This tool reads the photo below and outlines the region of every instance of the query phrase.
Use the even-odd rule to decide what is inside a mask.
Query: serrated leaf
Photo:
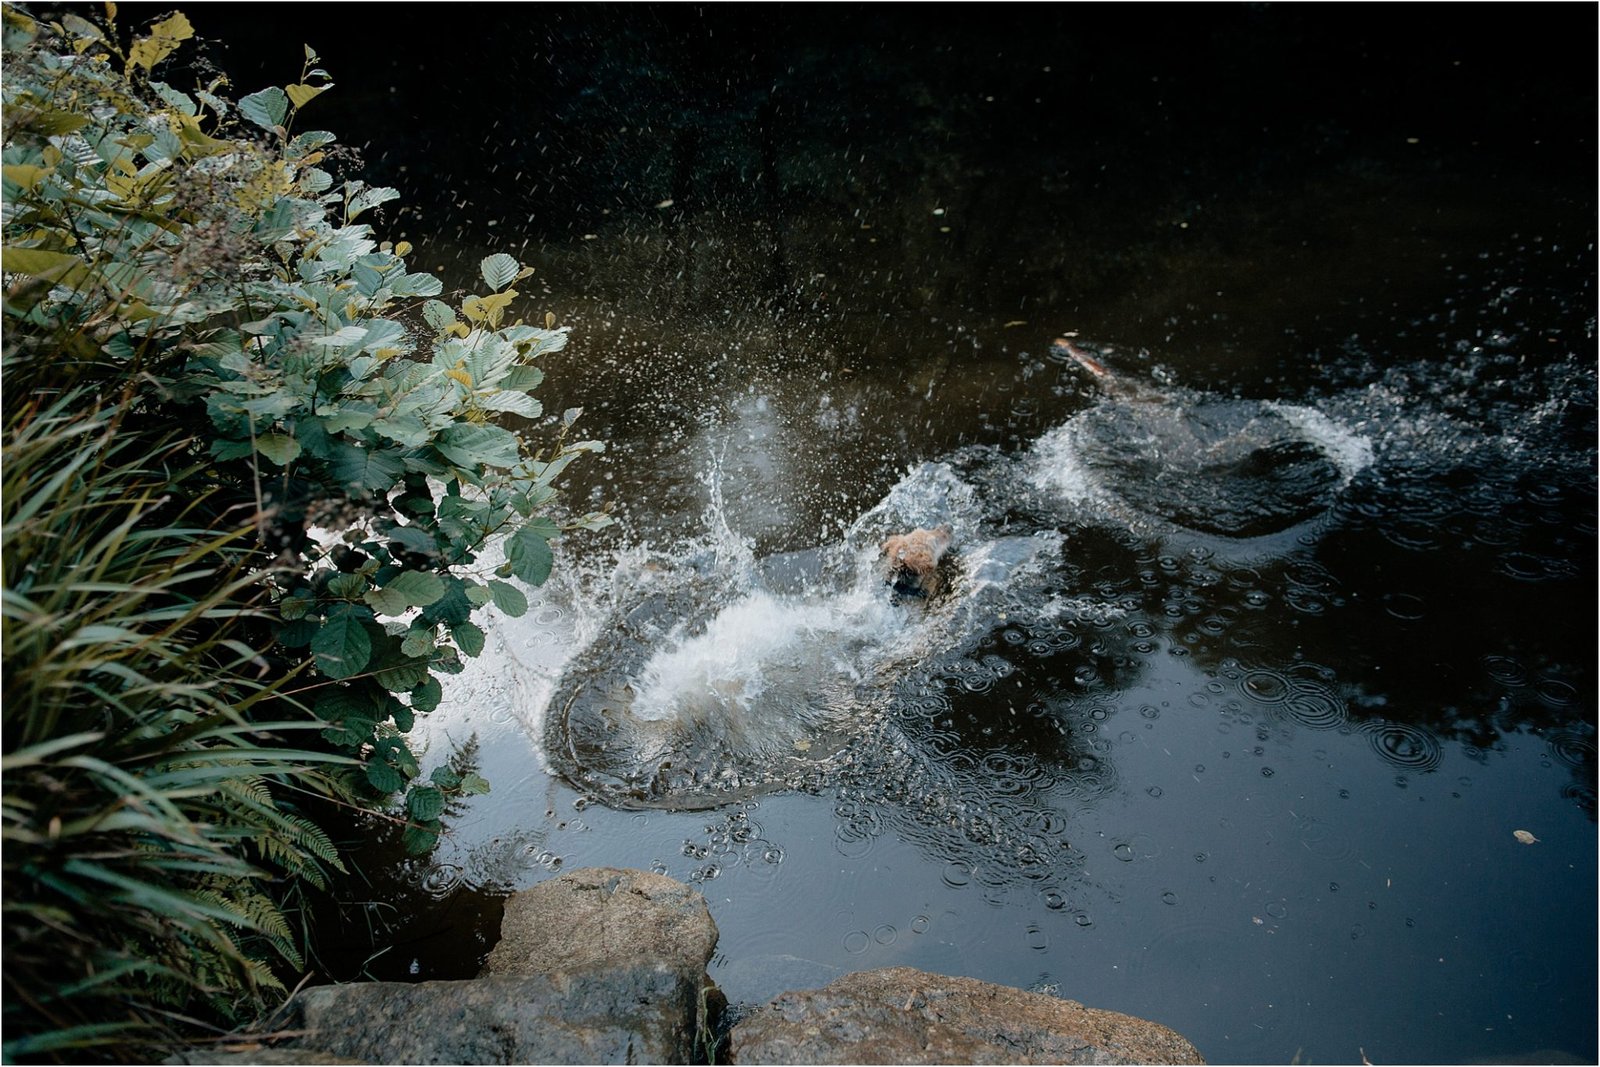
[[[501,427],[491,425],[459,424],[448,428],[440,434],[434,446],[451,462],[470,471],[481,466],[512,467],[520,460],[519,441],[515,434]]]
[[[371,655],[371,639],[360,619],[347,609],[336,609],[324,623],[322,628],[311,642],[311,648],[318,667],[326,677],[337,679],[347,678],[359,673],[366,667]]]
[[[442,281],[434,275],[422,272],[403,274],[391,283],[391,291],[398,297],[428,297],[435,296],[444,290]],[[444,328],[435,326],[436,331]]]
[[[443,302],[436,300],[428,300],[423,304],[422,313],[425,321],[437,332],[442,332],[457,322],[457,316],[455,311]]]
[[[480,264],[480,272],[485,282],[491,290],[498,291],[515,280],[520,269],[520,265],[514,257],[504,253],[497,253],[484,258]]]
[[[248,121],[270,132],[282,126],[289,110],[289,99],[282,89],[275,87],[269,87],[241,98],[237,103],[238,110]]]
[[[378,613],[392,616],[401,614],[407,609],[413,607],[424,607],[435,602],[444,595],[445,585],[437,574],[421,571],[404,571],[391,578],[382,588],[367,590],[363,598]]]
[[[445,577],[446,594],[437,601],[423,609],[421,617],[425,624],[444,623],[451,626],[469,619],[473,610],[473,606],[465,595],[464,585],[461,579],[453,577]]]
[[[396,729],[403,733],[409,733],[415,725],[415,715],[413,709],[400,702],[395,702],[391,707],[391,713]]]
[[[401,643],[400,648],[401,653],[409,657],[420,658],[431,656],[436,647],[434,633],[429,629],[413,629],[408,631]]]
[[[443,790],[453,790],[458,788],[462,780],[461,776],[447,766],[441,766],[436,768],[431,772],[429,777],[432,782]]]
[[[315,601],[313,597],[308,594],[300,593],[292,593],[283,597],[279,603],[279,613],[286,620],[297,620],[305,617],[314,605]]]
[[[468,773],[461,778],[460,787],[463,794],[470,795],[488,794],[491,790],[489,781],[477,773]]]
[[[300,618],[289,622],[278,629],[276,636],[278,643],[289,648],[298,648],[307,646],[320,630],[321,626],[320,620],[309,618]]]
[[[506,390],[499,390],[477,400],[478,405],[482,410],[515,414],[528,419],[537,418],[542,412],[542,405],[538,400],[521,392]]]
[[[405,780],[398,770],[385,762],[375,758],[368,761],[365,768],[367,779],[374,789],[383,794],[392,794],[405,786]]]
[[[334,597],[351,600],[361,598],[367,589],[368,583],[366,577],[359,573],[341,573],[330,578],[327,584],[327,592]]]
[[[436,709],[442,700],[442,685],[437,678],[430,677],[411,692],[411,706],[418,712],[429,712]]]
[[[505,582],[492,579],[486,582],[495,607],[509,617],[521,617],[528,611],[528,602],[524,593],[515,586]]]
[[[437,787],[430,785],[415,786],[409,791],[406,802],[407,810],[411,817],[421,822],[428,822],[436,820],[443,814],[446,802],[444,794]]]
[[[406,550],[432,555],[438,554],[433,535],[419,526],[396,526],[388,532],[387,536]],[[432,513],[431,501],[414,500],[414,513],[419,510],[424,514]]]
[[[396,189],[385,187],[363,188],[351,195],[347,184],[346,222],[352,222],[360,214],[382,204],[399,198],[399,193]]]
[[[533,588],[542,585],[548,578],[553,565],[553,554],[547,539],[538,527],[531,523],[521,527],[508,538],[506,545],[507,559],[514,575]]]
[[[345,486],[363,493],[376,490],[388,490],[405,474],[405,463],[398,453],[381,449],[368,450],[347,442],[342,442],[335,448],[330,467],[332,474]]]
[[[451,626],[451,633],[460,651],[467,656],[476,657],[481,654],[485,646],[486,635],[482,629],[473,623],[464,621]]]
[[[374,672],[374,676],[379,684],[393,692],[407,692],[412,690],[428,677],[429,662],[425,659],[404,659],[388,662]],[[396,702],[395,707],[401,706]]]
[[[469,296],[463,301],[462,311],[468,320],[476,324],[497,327],[507,306],[519,293],[515,290],[510,289],[485,297]]]

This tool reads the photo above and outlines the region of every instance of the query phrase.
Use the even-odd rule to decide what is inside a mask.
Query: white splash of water
[[[1263,406],[1279,415],[1303,434],[1306,440],[1324,452],[1339,470],[1343,484],[1348,485],[1355,476],[1374,462],[1374,450],[1370,441],[1314,408],[1281,402],[1268,402]]]
[[[1029,480],[1035,487],[1056,493],[1075,504],[1105,502],[1107,498],[1094,475],[1082,461],[1076,420],[1069,421],[1043,434],[1029,451],[1025,461],[1029,467]]]

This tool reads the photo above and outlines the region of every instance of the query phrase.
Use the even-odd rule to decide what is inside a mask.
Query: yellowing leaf
[[[413,247],[409,241],[402,240],[394,247],[394,254],[401,257],[409,256],[412,251]]]
[[[518,295],[517,291],[509,289],[486,297],[469,297],[463,302],[462,309],[465,316],[472,322],[497,327],[507,306]]]
[[[1526,845],[1530,845],[1540,840],[1530,832],[1522,829],[1512,831],[1514,838],[1519,842]]]
[[[194,31],[188,20],[180,11],[168,18],[151,26],[151,34],[134,42],[129,52],[129,67],[141,67],[147,72],[179,46],[183,41],[193,37]]]
[[[294,108],[299,109],[319,95],[332,87],[332,82],[319,86],[315,86],[307,84],[297,84],[286,86],[285,90]]]
[[[469,390],[473,388],[473,381],[470,374],[464,370],[459,368],[453,368],[445,372],[446,376],[460,383]]]
[[[45,175],[51,172],[51,168],[34,165],[21,164],[0,167],[0,172],[7,181],[15,182],[24,190],[31,189]]]
[[[81,259],[70,254],[43,249],[7,247],[0,251],[0,268],[9,273],[19,273],[74,284],[87,274],[87,268]]]

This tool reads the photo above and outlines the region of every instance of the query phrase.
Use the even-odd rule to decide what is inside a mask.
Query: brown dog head
[[[926,597],[937,592],[940,586],[938,569],[940,561],[952,544],[953,532],[950,525],[945,524],[935,528],[919,528],[904,534],[891,535],[884,543],[883,555],[888,571],[888,580],[897,595]]]

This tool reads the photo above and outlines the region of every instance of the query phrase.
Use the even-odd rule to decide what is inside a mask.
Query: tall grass
[[[258,623],[271,591],[254,536],[257,515],[219,515],[194,442],[148,425],[131,430],[132,405],[75,391],[9,406],[0,475],[3,480],[3,760],[0,764],[6,1058],[69,1058],[87,1051],[118,1056],[196,1022],[248,1015],[302,963],[294,934],[273,897],[300,878],[317,886],[340,861],[327,835],[300,811],[305,799],[335,792],[333,773],[350,760],[315,749],[320,724],[282,691],[295,672],[263,655],[267,630]]]

